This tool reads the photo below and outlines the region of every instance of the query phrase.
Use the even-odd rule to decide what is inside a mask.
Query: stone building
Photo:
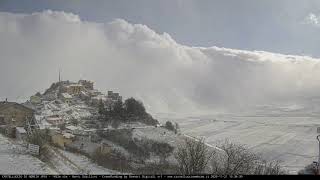
[[[46,121],[52,125],[58,127],[56,126],[63,125],[65,123],[63,119],[64,118],[62,118],[58,115],[54,115],[46,117]]]
[[[71,85],[64,86],[63,92],[65,92],[72,95],[79,95],[81,92],[82,91],[84,90],[84,86],[80,84],[69,84]]]
[[[79,82],[78,83],[82,85],[86,90],[93,90],[94,88],[94,83],[92,81],[84,80],[79,80]]]
[[[61,96],[62,100],[66,103],[71,103],[72,99],[72,96],[70,94],[66,93],[62,93]]]
[[[33,104],[40,104],[42,101],[40,96],[34,95],[30,97],[30,102]]]
[[[115,93],[112,91],[108,91],[107,96],[109,98],[113,100],[114,101],[119,101],[117,100],[122,101],[122,96],[119,95],[119,93]]]
[[[88,102],[89,101],[91,97],[87,92],[83,91],[82,90],[79,96],[81,100]]]
[[[29,120],[33,120],[35,111],[32,109],[25,106],[24,105],[13,102],[9,102],[5,101],[6,102],[0,102],[0,125],[14,126],[18,126],[23,127],[26,125],[26,121]]]
[[[75,136],[69,133],[63,132],[58,132],[60,133],[53,134],[51,137],[52,143],[62,148],[66,148],[64,147],[70,144],[74,141]]]
[[[107,98],[105,96],[101,95],[100,96],[92,97],[91,100],[91,105],[93,106],[97,106],[95,107],[99,106],[100,103],[103,102],[101,103],[105,104]]]

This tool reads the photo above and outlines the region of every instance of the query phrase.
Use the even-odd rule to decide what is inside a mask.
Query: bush
[[[51,138],[49,133],[49,129],[45,129],[45,131],[36,130],[31,134],[27,136],[27,142],[31,144],[39,145],[40,149],[40,154],[42,154],[46,152],[47,150],[47,144],[48,146],[51,142]]]
[[[127,172],[131,170],[130,164],[128,159],[121,153],[120,152],[115,150],[111,150],[110,152],[104,152],[99,148],[97,148],[94,152],[92,158],[97,164],[102,166],[106,168],[116,170],[122,172]]]
[[[147,125],[155,126],[155,125],[159,124],[158,120],[154,119],[151,115],[147,114],[145,117],[141,118],[138,120],[137,121],[141,122]]]
[[[116,119],[115,119],[111,121],[111,127],[112,127],[116,129],[119,127],[121,123],[120,120]]]
[[[135,141],[132,138],[132,130],[126,129],[120,129],[118,130],[110,130],[102,132],[99,133],[100,136],[123,147],[129,152],[136,156],[140,159],[142,160],[143,159],[150,157],[150,153],[145,149],[137,145]]]
[[[172,122],[168,121],[165,123],[165,128],[169,130],[174,132],[175,130],[175,128]]]
[[[169,144],[165,142],[160,142],[153,140],[149,139],[145,139],[141,140],[135,139],[135,142],[140,146],[149,154],[149,153],[153,153],[157,156],[159,156],[161,163],[163,163],[165,162],[167,157],[173,152],[174,148]]]
[[[71,124],[75,126],[78,126],[79,122],[76,118],[72,118],[71,120]]]
[[[135,116],[142,117],[146,115],[146,111],[144,106],[143,103],[131,97],[131,98],[125,100],[124,104],[124,108],[127,115],[130,116]]]
[[[66,124],[64,122],[63,124],[59,124],[58,127],[60,130],[65,130],[66,128]]]
[[[112,107],[106,107],[102,104],[99,105],[98,111],[104,121],[109,122],[113,120],[118,120],[121,122],[130,121],[141,122],[148,125],[154,125],[159,124],[157,120],[153,119],[151,115],[147,113],[143,104],[143,103],[133,98],[128,98],[124,103],[120,100],[114,103]]]
[[[279,162],[268,162],[264,160],[259,156],[248,149],[245,146],[232,143],[227,141],[219,147],[222,151],[217,151],[214,155],[211,161],[211,174],[224,175],[276,175],[283,174],[286,172],[280,167]]]

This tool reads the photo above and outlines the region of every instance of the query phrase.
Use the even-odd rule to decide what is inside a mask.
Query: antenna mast
[[[61,69],[59,69],[59,82],[61,82]]]

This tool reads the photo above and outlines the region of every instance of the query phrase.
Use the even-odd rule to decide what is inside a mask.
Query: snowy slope
[[[11,141],[7,138],[0,134],[0,174],[57,174],[57,172],[52,169],[47,165],[41,161],[37,158],[30,155],[24,153],[24,147]]]
[[[71,161],[75,164],[77,165],[81,172],[79,173],[94,174],[119,174],[119,172],[112,170],[107,169],[96,164],[86,157],[82,155],[69,152],[59,149],[59,153],[60,152]]]
[[[179,118],[173,119],[171,115],[167,116],[163,115],[157,117],[161,122],[165,122],[167,120],[172,120],[179,123],[182,133],[196,137],[205,137],[208,144],[217,145],[226,139],[236,143],[244,144],[249,148],[256,152],[261,153],[264,158],[268,160],[278,160],[282,161],[282,165],[290,171],[290,173],[295,173],[307,165],[318,159],[318,147],[316,128],[320,126],[319,118],[315,117],[288,117],[282,116],[278,117],[272,116],[234,116],[230,115],[212,116],[203,116]]]

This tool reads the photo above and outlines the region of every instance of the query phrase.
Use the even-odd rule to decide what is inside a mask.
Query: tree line
[[[158,121],[152,118],[152,116],[148,113],[147,113],[145,108],[142,102],[132,97],[131,97],[122,102],[122,100],[115,101],[114,103],[110,105],[106,105],[101,101],[100,101],[98,109],[98,111],[102,119],[107,122],[113,121],[122,122],[131,122],[138,121],[142,122],[146,124],[154,125],[158,124]]]

